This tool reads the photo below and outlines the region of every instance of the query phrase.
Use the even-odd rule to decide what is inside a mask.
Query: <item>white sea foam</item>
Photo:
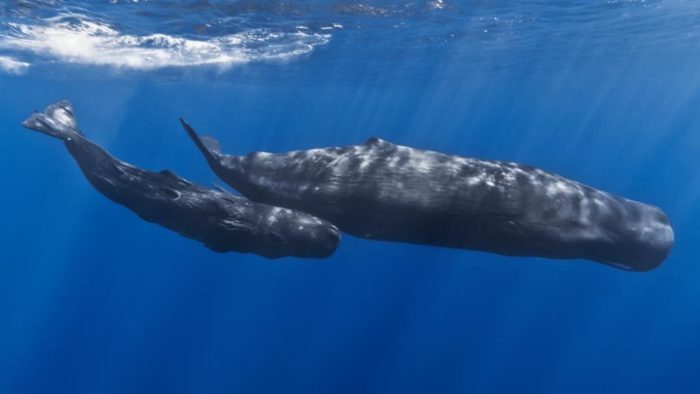
[[[428,4],[430,8],[437,9],[444,9],[445,7],[445,2],[442,0],[433,0],[435,1],[430,1]]]
[[[58,15],[39,24],[7,23],[0,37],[0,49],[22,52],[30,52],[41,57],[62,62],[89,65],[102,65],[124,68],[148,70],[169,67],[182,67],[208,65],[224,67],[256,61],[266,61],[285,60],[311,52],[317,46],[328,42],[331,35],[312,33],[307,31],[277,32],[264,29],[252,29],[239,33],[203,39],[197,39],[163,34],[137,35],[124,34],[108,24],[90,19],[83,15]]]
[[[30,64],[16,59],[11,57],[5,56],[0,56],[0,70],[7,73],[14,74],[18,75],[24,73],[30,65]]]

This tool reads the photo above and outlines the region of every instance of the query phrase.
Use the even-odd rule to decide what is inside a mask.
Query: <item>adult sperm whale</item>
[[[339,241],[339,232],[334,225],[306,213],[250,201],[222,191],[205,188],[188,181],[169,171],[154,172],[138,168],[113,157],[102,148],[88,140],[77,127],[72,106],[66,101],[49,106],[43,113],[36,113],[22,123],[24,127],[61,139],[90,183],[100,192],[111,200],[128,208],[147,221],[157,223],[186,237],[200,241],[213,250],[219,252],[233,251],[254,253],[269,258],[290,256],[323,258],[333,254]]]
[[[566,259],[589,259],[627,270],[646,271],[658,266],[667,256],[674,242],[674,234],[667,217],[659,208],[619,197],[542,170],[516,163],[480,160],[415,149],[372,138],[361,145],[306,150],[277,154],[258,152],[242,156],[222,155],[217,141],[210,137],[201,137],[183,120],[183,126],[206,158],[213,171],[224,181],[252,200],[305,211],[334,223],[343,231],[359,237],[479,250],[507,255],[535,256]]]

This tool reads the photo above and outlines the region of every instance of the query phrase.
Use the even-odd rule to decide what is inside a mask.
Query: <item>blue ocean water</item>
[[[700,267],[697,262],[700,210],[700,73],[700,7],[691,0],[529,1],[348,1],[100,0],[8,0],[0,2],[0,166],[2,173],[0,244],[0,393],[695,393],[700,392]],[[82,131],[117,157],[154,171],[166,168],[201,184],[220,184],[177,123],[183,115],[202,132],[217,135],[226,152],[278,151],[360,143],[371,135],[414,147],[467,156],[527,163],[666,210],[675,228],[676,246],[665,263],[648,273],[626,272],[592,262],[507,257],[468,251],[362,240],[345,235],[335,255],[327,260],[269,260],[246,254],[216,254],[197,243],[146,222],[94,191],[60,142],[22,129],[19,123],[33,111],[61,99],[72,100]]]

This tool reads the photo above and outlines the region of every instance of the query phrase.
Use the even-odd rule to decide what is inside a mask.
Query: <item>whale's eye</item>
[[[665,225],[669,225],[670,223],[669,219],[666,214],[665,214],[659,210],[658,210],[655,215],[657,220],[661,223]]]

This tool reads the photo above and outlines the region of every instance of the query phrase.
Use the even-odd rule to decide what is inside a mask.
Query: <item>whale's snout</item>
[[[640,249],[643,253],[639,260],[641,262],[637,265],[638,271],[647,271],[657,267],[667,258],[675,242],[675,235],[668,216],[658,208],[652,207],[646,219],[640,226],[638,241],[640,245]]]
[[[304,258],[325,258],[331,256],[335,251],[340,241],[341,235],[340,231],[336,226],[329,222],[304,212],[276,207],[272,209],[270,217],[266,219],[274,234],[284,234],[284,236],[276,236],[272,238],[274,246],[269,246],[277,251],[276,255],[283,256],[291,255]]]
[[[668,216],[660,209],[656,207],[635,203],[634,210],[637,219],[623,225],[617,232],[616,241],[610,250],[614,250],[604,260],[608,263],[619,268],[640,272],[649,271],[657,267],[668,257],[675,241],[675,235]]]
[[[335,251],[340,241],[341,236],[338,228],[324,221],[322,221],[308,229],[306,233],[300,234],[305,240],[299,243],[300,246],[299,255],[304,257],[323,258],[331,256]]]

